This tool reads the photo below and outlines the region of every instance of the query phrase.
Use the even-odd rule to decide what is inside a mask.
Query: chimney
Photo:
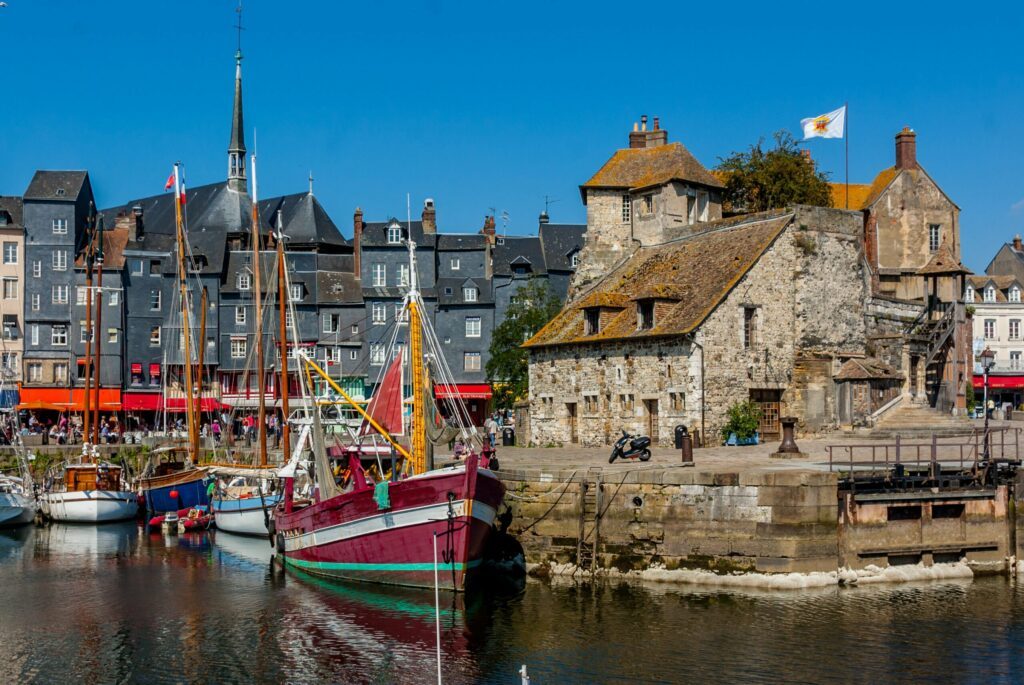
[[[918,168],[916,156],[916,133],[907,126],[896,135],[896,170],[902,170],[904,169],[911,170]]]
[[[539,216],[538,221],[540,225],[548,224],[550,220],[548,215],[546,211],[542,211]]]
[[[363,229],[363,213],[361,208],[357,207],[354,213],[353,224],[354,264],[354,273],[357,278],[361,278],[361,240]]]
[[[1013,250],[1019,252],[1024,251],[1024,245],[1022,245],[1022,239],[1020,234],[1016,234],[1013,239]]]
[[[801,150],[801,154],[804,159],[810,166],[813,171],[815,167],[815,163],[812,157],[811,151],[805,148]]]
[[[436,234],[436,211],[433,198],[428,198],[424,201],[424,205],[421,217],[423,230],[424,234]]]
[[[132,216],[128,225],[128,242],[136,242],[142,238],[144,234],[143,215],[143,207],[137,204],[132,207]]]
[[[639,127],[634,123],[633,131],[629,135],[629,148],[634,149],[651,148],[667,144],[667,131],[660,128],[660,118],[655,116],[652,130],[647,130],[647,115],[642,115]]]
[[[492,245],[495,244],[496,226],[494,217],[490,215],[486,215],[484,225],[480,233],[486,236],[488,244]]]

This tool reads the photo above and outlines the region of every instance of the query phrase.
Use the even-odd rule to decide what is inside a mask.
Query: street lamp
[[[983,403],[984,419],[984,458],[987,463],[990,455],[989,448],[989,409],[988,404],[989,374],[990,370],[995,364],[995,354],[990,348],[986,347],[984,351],[979,355],[981,360],[983,373],[984,385]]]

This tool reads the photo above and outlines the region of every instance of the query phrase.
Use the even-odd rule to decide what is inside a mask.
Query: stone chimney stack
[[[485,217],[484,227],[481,230],[481,234],[485,235],[489,245],[494,245],[496,241],[496,225],[494,217],[490,215]]]
[[[363,213],[361,208],[357,207],[354,213],[353,223],[354,271],[356,277],[361,279],[361,239],[364,225],[363,222]]]
[[[129,219],[128,224],[128,238],[129,242],[136,242],[142,238],[144,234],[143,215],[143,210],[142,206],[137,204],[132,207],[132,215]]]
[[[1013,239],[1013,250],[1019,252],[1024,251],[1024,244],[1022,244],[1022,239],[1020,234],[1016,234]]]
[[[916,133],[908,127],[906,127],[896,135],[896,170],[912,170],[918,168],[916,156]]]
[[[667,131],[660,128],[660,121],[659,117],[654,117],[652,130],[647,130],[647,115],[642,115],[639,127],[635,122],[633,130],[629,135],[629,147],[632,149],[647,148],[651,148],[667,144]]]
[[[421,217],[423,230],[424,234],[435,234],[437,229],[436,220],[436,210],[433,198],[428,198],[424,201],[424,205]]]

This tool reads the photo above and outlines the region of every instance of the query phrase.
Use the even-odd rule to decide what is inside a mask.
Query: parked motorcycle
[[[650,437],[644,436],[634,436],[622,429],[622,437],[614,444],[609,463],[614,463],[617,458],[628,459],[638,459],[645,462],[651,459],[651,452],[649,448],[651,443]]]

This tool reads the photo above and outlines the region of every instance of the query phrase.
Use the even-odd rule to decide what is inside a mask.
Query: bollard
[[[795,441],[794,434],[794,427],[798,420],[796,417],[781,417],[780,422],[783,428],[783,439],[777,450],[770,455],[771,458],[797,458],[807,456],[801,452]]]
[[[693,455],[693,449],[692,438],[688,433],[684,433],[681,437],[681,459],[683,466],[694,466]]]

